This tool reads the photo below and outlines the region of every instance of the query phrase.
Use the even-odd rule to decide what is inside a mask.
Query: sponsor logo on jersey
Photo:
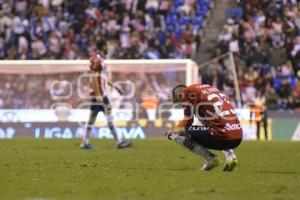
[[[209,129],[209,127],[201,126],[190,126],[188,129],[188,131],[205,131]]]
[[[241,125],[239,124],[232,124],[226,123],[225,127],[223,128],[227,131],[241,130],[239,129],[241,129]]]

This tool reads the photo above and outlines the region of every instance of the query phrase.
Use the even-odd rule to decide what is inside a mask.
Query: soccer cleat
[[[93,149],[93,146],[89,143],[85,144],[87,143],[84,143],[80,145],[81,149],[89,150]]]
[[[216,167],[221,163],[220,159],[216,156],[214,156],[206,160],[205,161],[201,169],[203,171],[209,171]]]
[[[233,171],[236,166],[238,165],[238,161],[236,157],[234,155],[233,157],[227,158],[223,167],[223,171]]]
[[[130,141],[122,141],[118,143],[117,142],[117,147],[118,149],[127,148],[132,146],[132,142]]]

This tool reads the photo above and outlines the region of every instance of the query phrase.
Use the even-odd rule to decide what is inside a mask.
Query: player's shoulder
[[[188,94],[192,93],[196,93],[200,95],[204,98],[206,97],[204,96],[208,96],[212,94],[217,94],[222,93],[219,89],[213,86],[206,84],[195,84],[191,85],[185,89],[185,93],[187,94],[188,92]]]
[[[210,88],[213,87],[207,84],[203,84],[197,83],[198,84],[193,84],[185,88],[185,91],[200,91],[204,89]]]

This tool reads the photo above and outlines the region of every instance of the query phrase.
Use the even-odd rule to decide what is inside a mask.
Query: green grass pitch
[[[110,140],[92,140],[96,149],[91,151],[79,150],[79,140],[61,140],[51,139],[47,140],[35,139],[13,139],[11,140],[0,140],[0,200],[7,200],[97,200],[101,199],[106,200],[126,200],[145,199],[149,200],[164,199],[168,200],[172,199],[189,200],[197,199],[236,200],[246,199],[253,200],[263,199],[278,200],[300,199],[300,143],[294,142],[243,142],[236,152],[241,163],[234,172],[222,172],[220,167],[209,172],[198,171],[203,161],[200,157],[165,139],[150,139],[134,141],[134,147],[130,149],[119,150],[114,148],[114,142]],[[218,153],[222,159],[222,155]]]

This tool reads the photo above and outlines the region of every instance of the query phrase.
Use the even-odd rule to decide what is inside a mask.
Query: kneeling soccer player
[[[218,157],[208,150],[206,149],[222,150],[226,158],[225,164],[222,171],[232,171],[236,166],[238,162],[233,150],[235,148],[239,146],[242,140],[242,129],[238,118],[234,112],[228,97],[216,88],[209,85],[199,84],[195,84],[188,87],[181,85],[176,86],[172,92],[173,103],[181,105],[184,109],[184,118],[175,128],[168,131],[164,134],[170,139],[190,150],[202,156],[205,160],[204,164],[201,170],[208,171],[218,166],[221,162]],[[203,126],[193,126],[194,117],[198,118]]]

